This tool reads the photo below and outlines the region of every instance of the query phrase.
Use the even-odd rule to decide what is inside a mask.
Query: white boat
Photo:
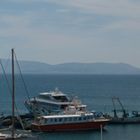
[[[32,130],[35,131],[49,132],[60,131],[64,131],[89,130],[93,129],[93,130],[97,129],[95,130],[99,129],[99,130],[105,126],[110,120],[105,118],[102,116],[98,116],[97,117],[96,112],[92,112],[87,110],[87,106],[83,104],[78,100],[74,100],[70,102],[71,103],[67,105],[64,110],[57,114],[41,115],[34,120],[31,126]]]
[[[36,97],[31,98],[30,100],[26,100],[25,103],[26,108],[28,109],[30,113],[42,115],[57,114],[64,111],[66,107],[70,106],[68,105],[81,104],[80,100],[76,98],[71,98],[67,95],[57,89],[56,89],[53,91],[41,93]]]
[[[36,118],[36,119],[32,124],[32,130],[35,131],[49,132],[62,131],[69,131],[92,130],[99,130],[105,126],[110,120],[103,117],[100,117],[96,118],[94,113],[86,111],[86,106],[82,105],[77,108],[74,106],[69,106],[66,112],[64,112],[64,114],[41,116]]]

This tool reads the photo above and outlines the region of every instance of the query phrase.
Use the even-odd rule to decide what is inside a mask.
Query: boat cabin
[[[38,99],[48,100],[58,102],[70,102],[70,100],[66,95],[59,91],[61,93],[52,92],[48,92],[40,93],[39,96],[35,97]]]
[[[37,123],[45,125],[44,124],[50,125],[49,124],[51,125],[52,124],[58,124],[73,123],[77,123],[90,121],[94,119],[94,117],[92,113],[88,113],[90,114],[80,115],[59,115],[45,116],[38,117],[35,121]]]

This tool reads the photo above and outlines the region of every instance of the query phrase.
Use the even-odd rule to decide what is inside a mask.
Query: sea
[[[140,111],[140,75],[55,75],[29,75],[31,74],[22,75],[16,74],[15,77],[15,95],[16,105],[20,114],[28,112],[24,105],[24,101],[28,99],[28,97],[32,97],[37,96],[39,92],[51,91],[57,88],[66,94],[70,96],[75,96],[81,99],[82,103],[87,105],[88,109],[100,112],[107,113],[112,113],[113,108],[112,97],[118,97],[127,111],[131,111],[135,110]],[[126,125],[107,125],[103,131],[102,140],[140,140],[140,124],[128,124]],[[40,133],[33,133],[33,135],[38,136],[38,140],[101,140],[101,131],[73,131],[75,132],[44,133],[38,132]],[[1,74],[0,79],[0,114],[11,114],[11,75],[7,75],[7,77]],[[116,107],[121,109],[118,103],[116,103]]]

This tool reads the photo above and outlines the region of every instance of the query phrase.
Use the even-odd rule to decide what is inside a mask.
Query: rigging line
[[[3,73],[6,80],[7,85],[10,93],[12,92],[10,91],[12,91],[7,77],[6,74],[4,67],[0,58],[0,64],[2,68]]]
[[[14,87],[15,83],[15,77],[14,74],[15,76],[14,69],[14,60],[15,56],[14,53],[14,49],[12,49],[12,97],[14,95],[15,97],[14,93],[15,85]],[[18,115],[17,119],[18,119],[22,127],[22,129],[24,129],[25,130],[22,120],[19,114],[19,112],[17,108],[15,100],[14,101],[14,107],[16,108]]]
[[[21,75],[21,79],[22,79],[25,90],[27,94],[28,100],[30,100],[30,95],[27,87],[25,83],[25,81],[22,74],[19,63],[17,59],[17,57],[15,53],[14,51],[14,53],[16,62],[19,69],[20,75]]]
[[[11,55],[10,53],[9,56],[6,62],[4,68],[5,70],[5,72],[8,67],[10,61]]]
[[[28,89],[26,85],[25,81],[22,74],[18,60],[15,52],[14,53],[15,59],[18,67],[19,69],[20,75],[23,82],[24,87],[27,94],[27,97],[29,101],[30,99],[30,95],[28,91]]]
[[[0,58],[0,65],[1,65],[4,76],[5,77],[8,88],[9,92],[11,95],[12,97],[12,90],[9,83],[8,78],[7,78],[5,70],[1,60]],[[17,112],[18,116],[19,116],[20,113],[19,113],[16,103],[15,104],[15,108]],[[24,129],[24,126],[20,117],[19,120],[21,124],[23,129]]]

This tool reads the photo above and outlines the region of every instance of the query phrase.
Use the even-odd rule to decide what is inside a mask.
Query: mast
[[[103,140],[103,128],[101,123],[100,128],[101,136],[101,140]]]
[[[14,139],[15,131],[14,125],[15,123],[15,105],[14,107],[15,103],[15,83],[14,70],[14,49],[11,50],[12,54],[12,139]]]

